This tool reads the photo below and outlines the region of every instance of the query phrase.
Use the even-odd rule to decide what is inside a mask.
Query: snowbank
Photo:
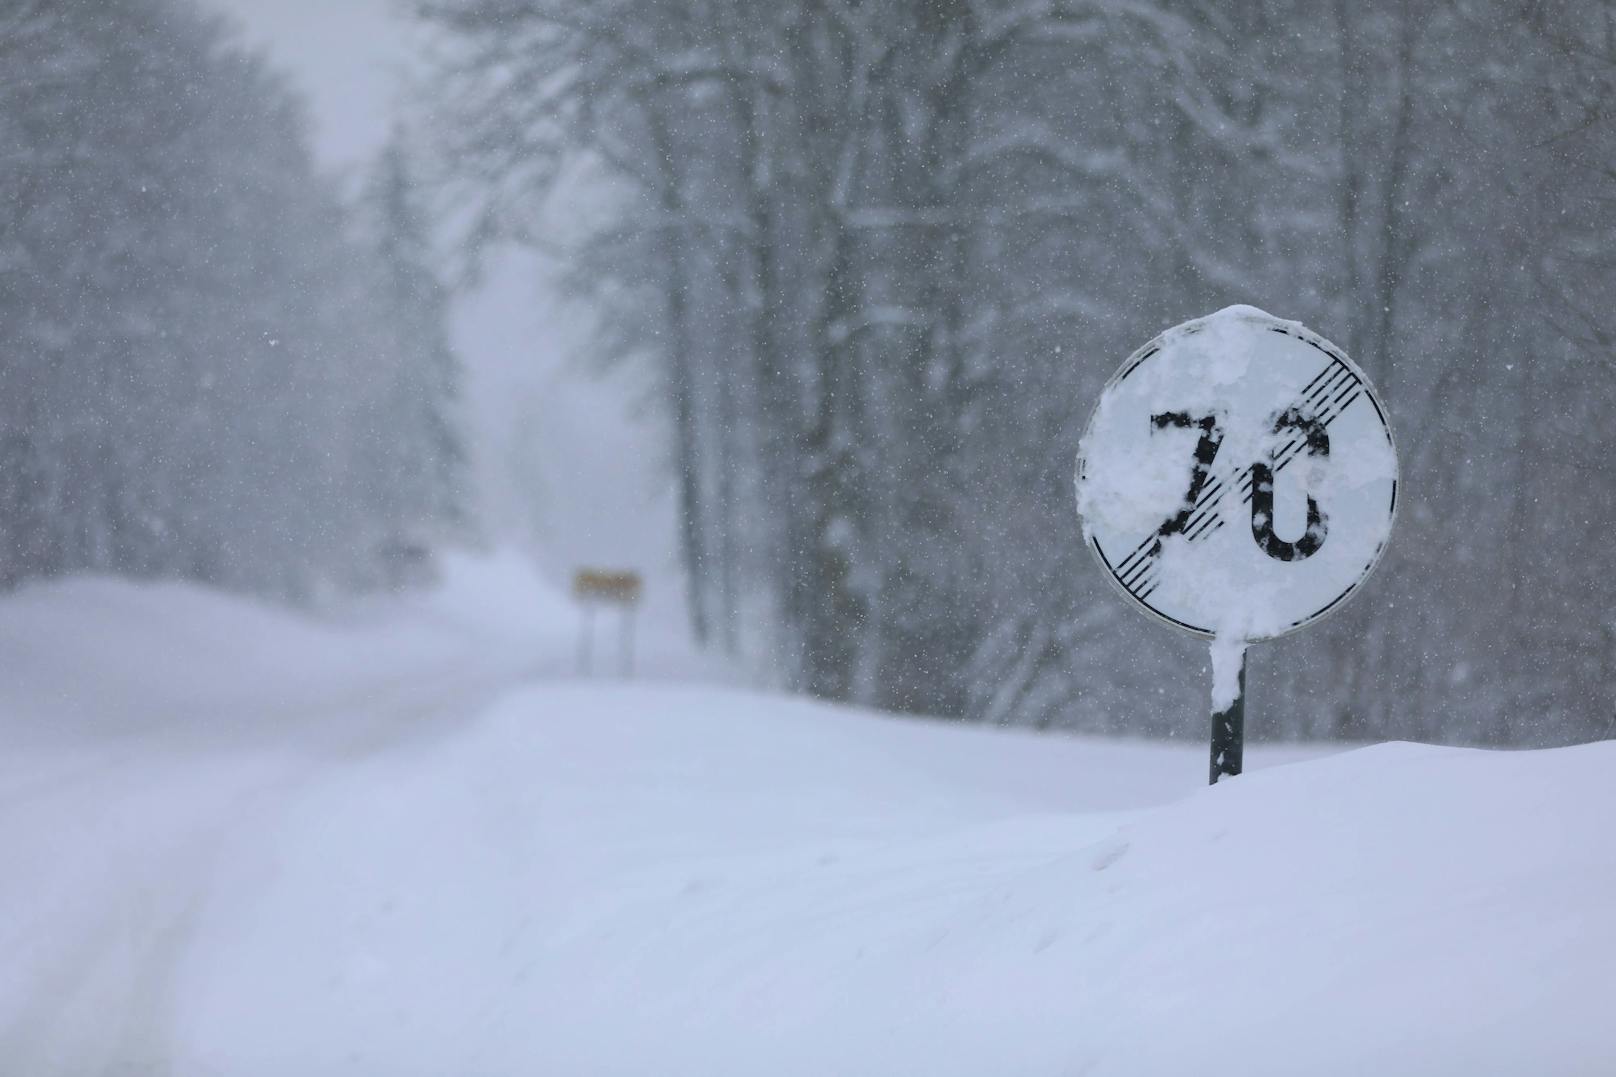
[[[7,733],[25,735],[138,733],[157,722],[169,731],[178,718],[194,718],[235,726],[325,702],[336,690],[383,685],[407,673],[530,666],[554,654],[575,629],[571,607],[516,557],[503,556],[449,558],[442,585],[421,594],[369,601],[317,619],[287,608],[175,581],[140,583],[108,577],[82,577],[30,585],[0,601],[0,704],[12,720]]]
[[[1616,1071],[1616,1033],[1603,1017],[1616,982],[1614,745],[1503,754],[1393,744],[1335,755],[1257,748],[1246,776],[1204,789],[1204,747],[1035,737],[905,720],[702,685],[564,680],[572,640],[566,603],[517,596],[505,571],[484,565],[486,590],[463,581],[413,608],[370,609],[324,625],[220,596],[85,580],[0,601],[0,859],[0,1069],[31,1075],[148,1072],[184,1075],[892,1075],[1602,1073]],[[40,716],[74,717],[72,736],[37,736]]]
[[[272,840],[278,881],[248,875],[209,926],[185,1008],[194,1058],[233,1072],[275,1074],[315,1059],[362,1073],[794,1074],[1597,1073],[1616,1065],[1616,1037],[1606,1020],[1616,939],[1606,906],[1616,887],[1610,745],[1511,755],[1391,745],[1247,776],[1153,810],[1113,812],[1108,795],[1188,786],[1200,753],[1066,742],[1045,756],[1026,738],[967,735],[712,693],[536,692],[508,700],[446,756],[388,766],[303,804]]]

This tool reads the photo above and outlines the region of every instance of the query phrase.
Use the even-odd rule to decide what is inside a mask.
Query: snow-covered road
[[[183,1010],[178,975],[229,866],[253,861],[288,808],[368,760],[450,736],[533,665],[533,658],[515,649],[471,646],[477,639],[419,618],[401,630],[330,629],[241,602],[178,588],[137,588],[109,581],[78,581],[14,597],[0,613],[5,659],[5,751],[0,754],[0,845],[8,869],[0,891],[0,1053],[6,1073],[190,1073],[171,1052],[174,1021]]]
[[[1498,755],[1395,744],[1267,770],[1320,752],[1254,751],[1258,773],[1206,791],[1201,747],[1045,738],[890,719],[702,683],[576,681],[566,677],[571,614],[508,566],[464,566],[456,586],[430,599],[319,623],[189,589],[77,580],[0,602],[0,1071],[8,1074],[755,1075],[1322,1073],[1604,1073],[1616,1070],[1616,1039],[1602,1013],[1616,989],[1613,745]],[[652,652],[653,669],[689,670],[689,658]]]

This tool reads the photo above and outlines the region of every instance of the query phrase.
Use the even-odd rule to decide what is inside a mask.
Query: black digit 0
[[[1295,543],[1280,539],[1273,530],[1273,469],[1268,463],[1258,462],[1251,465],[1252,489],[1251,505],[1252,511],[1251,525],[1254,539],[1268,556],[1286,562],[1308,559],[1322,547],[1328,532],[1327,518],[1311,495],[1306,496],[1307,521],[1304,533]],[[1295,406],[1280,415],[1273,426],[1275,434],[1287,429],[1301,433],[1305,439],[1303,450],[1310,455],[1324,457],[1329,456],[1329,439],[1326,427],[1318,418],[1303,414]]]

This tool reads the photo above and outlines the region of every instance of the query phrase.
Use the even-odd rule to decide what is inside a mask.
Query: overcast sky
[[[266,49],[280,68],[291,75],[309,97],[317,151],[326,163],[347,169],[368,159],[387,135],[410,58],[410,30],[396,14],[396,0],[202,0],[206,5],[233,14],[249,42]]]

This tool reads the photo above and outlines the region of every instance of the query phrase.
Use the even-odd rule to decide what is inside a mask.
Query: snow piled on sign
[[[1147,535],[1164,521],[1163,506],[1177,507],[1190,483],[1193,456],[1189,452],[1143,456],[1122,440],[1097,438],[1116,401],[1108,386],[1080,445],[1081,465],[1076,486],[1078,510],[1088,536],[1096,523],[1104,523],[1108,529]],[[1194,378],[1182,378],[1180,369],[1146,363],[1132,376],[1145,394],[1170,403],[1171,408],[1195,414],[1230,414],[1240,401],[1235,391],[1247,373],[1249,357],[1238,325],[1254,317],[1278,321],[1254,306],[1235,305],[1170,329],[1151,343],[1154,347],[1183,349],[1193,360]],[[1226,441],[1220,453],[1248,457],[1258,446]],[[1193,439],[1194,434],[1185,431],[1181,436]]]
[[[704,685],[569,680],[571,610],[513,564],[466,563],[448,592],[323,622],[181,586],[72,580],[0,600],[0,953],[0,1050],[7,1072],[43,1076],[100,1073],[525,1077],[532,1074],[939,1077],[1177,1074],[1600,1073],[1616,1071],[1616,1032],[1606,1016],[1616,967],[1614,744],[1506,754],[1392,744],[1323,758],[1305,749],[1254,749],[1246,777],[1204,789],[1204,748],[1004,733],[910,720]]]
[[[1245,655],[1248,645],[1241,636],[1234,634],[1224,634],[1213,638],[1209,645],[1209,656],[1212,674],[1211,695],[1211,708],[1214,713],[1220,713],[1229,709],[1240,696],[1242,689],[1240,679]]]

